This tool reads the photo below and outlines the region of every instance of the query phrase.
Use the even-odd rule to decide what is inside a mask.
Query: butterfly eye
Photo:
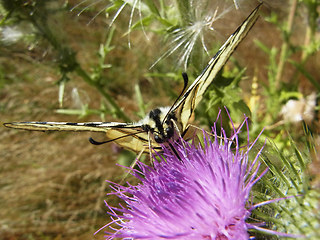
[[[155,134],[154,136],[154,140],[158,143],[163,143],[164,142],[162,138],[158,135]]]
[[[167,138],[171,138],[173,135],[173,128],[171,127],[169,127],[165,129],[167,137]]]

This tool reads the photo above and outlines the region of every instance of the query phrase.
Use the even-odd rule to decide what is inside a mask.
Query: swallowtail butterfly
[[[185,85],[181,95],[171,107],[162,107],[154,109],[143,119],[134,123],[100,122],[71,123],[67,122],[20,122],[4,123],[6,127],[28,130],[45,131],[80,131],[105,132],[108,142],[111,141],[116,143],[123,147],[136,152],[149,151],[148,145],[155,149],[158,148],[160,143],[165,143],[169,140],[175,138],[178,134],[185,135],[189,127],[189,121],[194,110],[202,99],[203,95],[208,87],[213,81],[219,71],[220,71],[236,48],[245,37],[258,18],[258,12],[261,5],[260,3],[246,19],[226,41],[210,61],[204,70],[187,89],[187,75],[183,74]],[[100,144],[92,139],[91,139],[91,143]]]

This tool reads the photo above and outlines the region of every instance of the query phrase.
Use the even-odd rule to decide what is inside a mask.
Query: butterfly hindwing
[[[111,141],[116,143],[120,145],[120,146],[138,153],[141,151],[146,152],[150,152],[148,146],[150,140],[150,144],[155,150],[158,146],[159,148],[158,144],[151,139],[148,138],[148,134],[145,132],[137,131],[136,129],[130,128],[121,128],[117,129],[111,129],[110,130],[106,132],[106,135],[107,139],[111,139]]]

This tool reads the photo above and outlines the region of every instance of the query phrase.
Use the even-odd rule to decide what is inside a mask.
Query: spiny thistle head
[[[238,135],[242,126],[228,138],[222,128],[220,137],[217,136],[216,128],[212,129],[215,137],[213,141],[204,133],[204,146],[188,143],[182,139],[178,142],[172,143],[173,149],[163,146],[163,154],[156,154],[161,161],[154,160],[154,166],[150,167],[139,162],[141,172],[136,171],[132,173],[142,181],[136,186],[131,185],[127,187],[116,184],[112,185],[115,194],[125,201],[127,206],[118,208],[107,205],[111,211],[112,222],[107,225],[116,232],[107,232],[107,239],[119,238],[130,239],[215,239],[225,240],[234,239],[240,240],[250,238],[247,230],[253,226],[246,223],[246,219],[251,215],[251,209],[248,203],[251,188],[267,170],[258,177],[258,170],[261,164],[257,161],[259,153],[254,159],[249,160],[248,154],[252,146],[248,144],[246,149],[239,148]],[[114,229],[109,225],[113,223],[117,224],[120,229]]]

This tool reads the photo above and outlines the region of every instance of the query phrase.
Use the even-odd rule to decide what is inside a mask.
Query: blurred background
[[[67,122],[108,121],[131,122],[138,121],[154,107],[171,105],[183,87],[182,72],[188,72],[190,83],[200,74],[210,59],[229,36],[258,4],[256,0],[179,1],[169,0],[150,1],[138,0],[127,1],[87,0],[0,0],[0,107],[1,123],[16,121],[63,121]],[[319,129],[318,102],[320,86],[320,51],[320,2],[310,0],[265,0],[261,10],[261,16],[246,38],[240,45],[205,95],[204,100],[196,111],[194,124],[208,130],[213,123],[220,108],[227,107],[234,122],[239,124],[245,113],[250,118],[252,139],[263,129],[262,143],[266,136],[275,143],[281,153],[290,156],[292,140],[298,149],[310,159],[307,170],[310,188],[319,188],[319,157],[315,150],[319,144]],[[126,171],[115,164],[129,165],[136,155],[111,143],[98,146],[90,145],[88,138],[104,141],[104,134],[64,132],[41,133],[7,129],[1,126],[0,163],[0,239],[103,239],[103,232],[92,235],[110,220],[104,202],[107,198],[109,205],[117,205],[117,199],[106,195],[110,190],[105,180],[120,182]]]

